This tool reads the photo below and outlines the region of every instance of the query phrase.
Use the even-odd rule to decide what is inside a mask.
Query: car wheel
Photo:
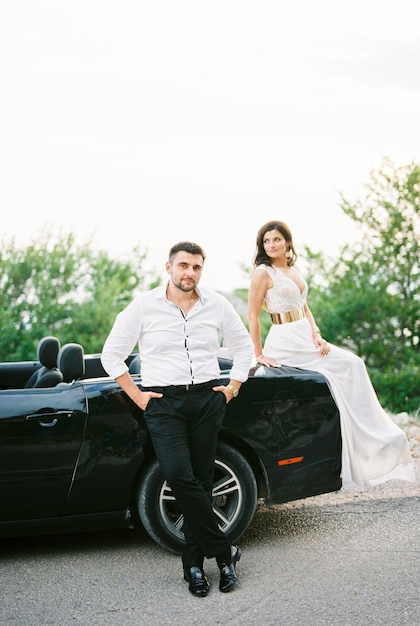
[[[255,477],[249,464],[243,456],[237,450],[223,443],[219,443],[216,455],[214,484],[213,489],[213,508],[219,520],[219,526],[226,534],[231,542],[236,541],[249,525],[255,512],[257,500],[257,487]],[[137,507],[140,519],[145,529],[152,538],[162,547],[178,554],[182,552],[184,546],[183,523],[183,516],[178,507],[171,490],[160,472],[158,462],[154,461],[147,469],[140,483],[137,494]]]

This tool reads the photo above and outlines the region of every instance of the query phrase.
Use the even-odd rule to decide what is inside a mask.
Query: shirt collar
[[[169,281],[164,284],[157,287],[156,290],[156,294],[157,298],[164,299],[166,299],[166,292],[167,286]],[[195,290],[199,298],[202,303],[209,297],[206,291],[199,287],[196,287]]]

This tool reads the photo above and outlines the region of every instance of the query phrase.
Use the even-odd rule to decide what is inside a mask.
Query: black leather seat
[[[60,347],[60,342],[58,338],[51,336],[45,336],[39,342],[37,348],[37,359],[41,365],[30,377],[23,388],[41,388],[54,387],[63,380],[62,372],[57,367],[57,358]]]
[[[129,367],[129,374],[132,375],[139,375],[140,373],[141,365],[140,358],[137,354],[131,361]]]
[[[60,348],[57,358],[57,366],[63,377],[63,383],[69,384],[78,380],[85,374],[85,364],[83,347],[79,344],[73,343],[68,343]]]

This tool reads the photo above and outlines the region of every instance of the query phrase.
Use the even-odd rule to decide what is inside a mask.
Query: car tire
[[[249,464],[242,454],[232,447],[224,443],[218,443],[215,466],[215,477],[213,491],[213,508],[220,521],[220,527],[232,543],[238,540],[250,523],[255,512],[257,501],[257,487],[254,474]],[[138,488],[136,502],[138,513],[143,526],[149,535],[162,547],[178,554],[182,553],[184,546],[184,536],[182,531],[183,519],[171,490],[162,475],[156,459],[148,467],[143,475]]]

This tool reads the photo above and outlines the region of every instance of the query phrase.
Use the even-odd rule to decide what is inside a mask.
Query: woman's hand
[[[326,357],[330,351],[330,347],[329,345],[322,337],[318,332],[314,336],[314,344],[317,349],[319,352],[321,357]]]
[[[256,358],[257,363],[261,365],[264,365],[272,367],[279,367],[279,366],[278,362],[274,359],[270,357],[264,355],[260,355],[260,356]]]

